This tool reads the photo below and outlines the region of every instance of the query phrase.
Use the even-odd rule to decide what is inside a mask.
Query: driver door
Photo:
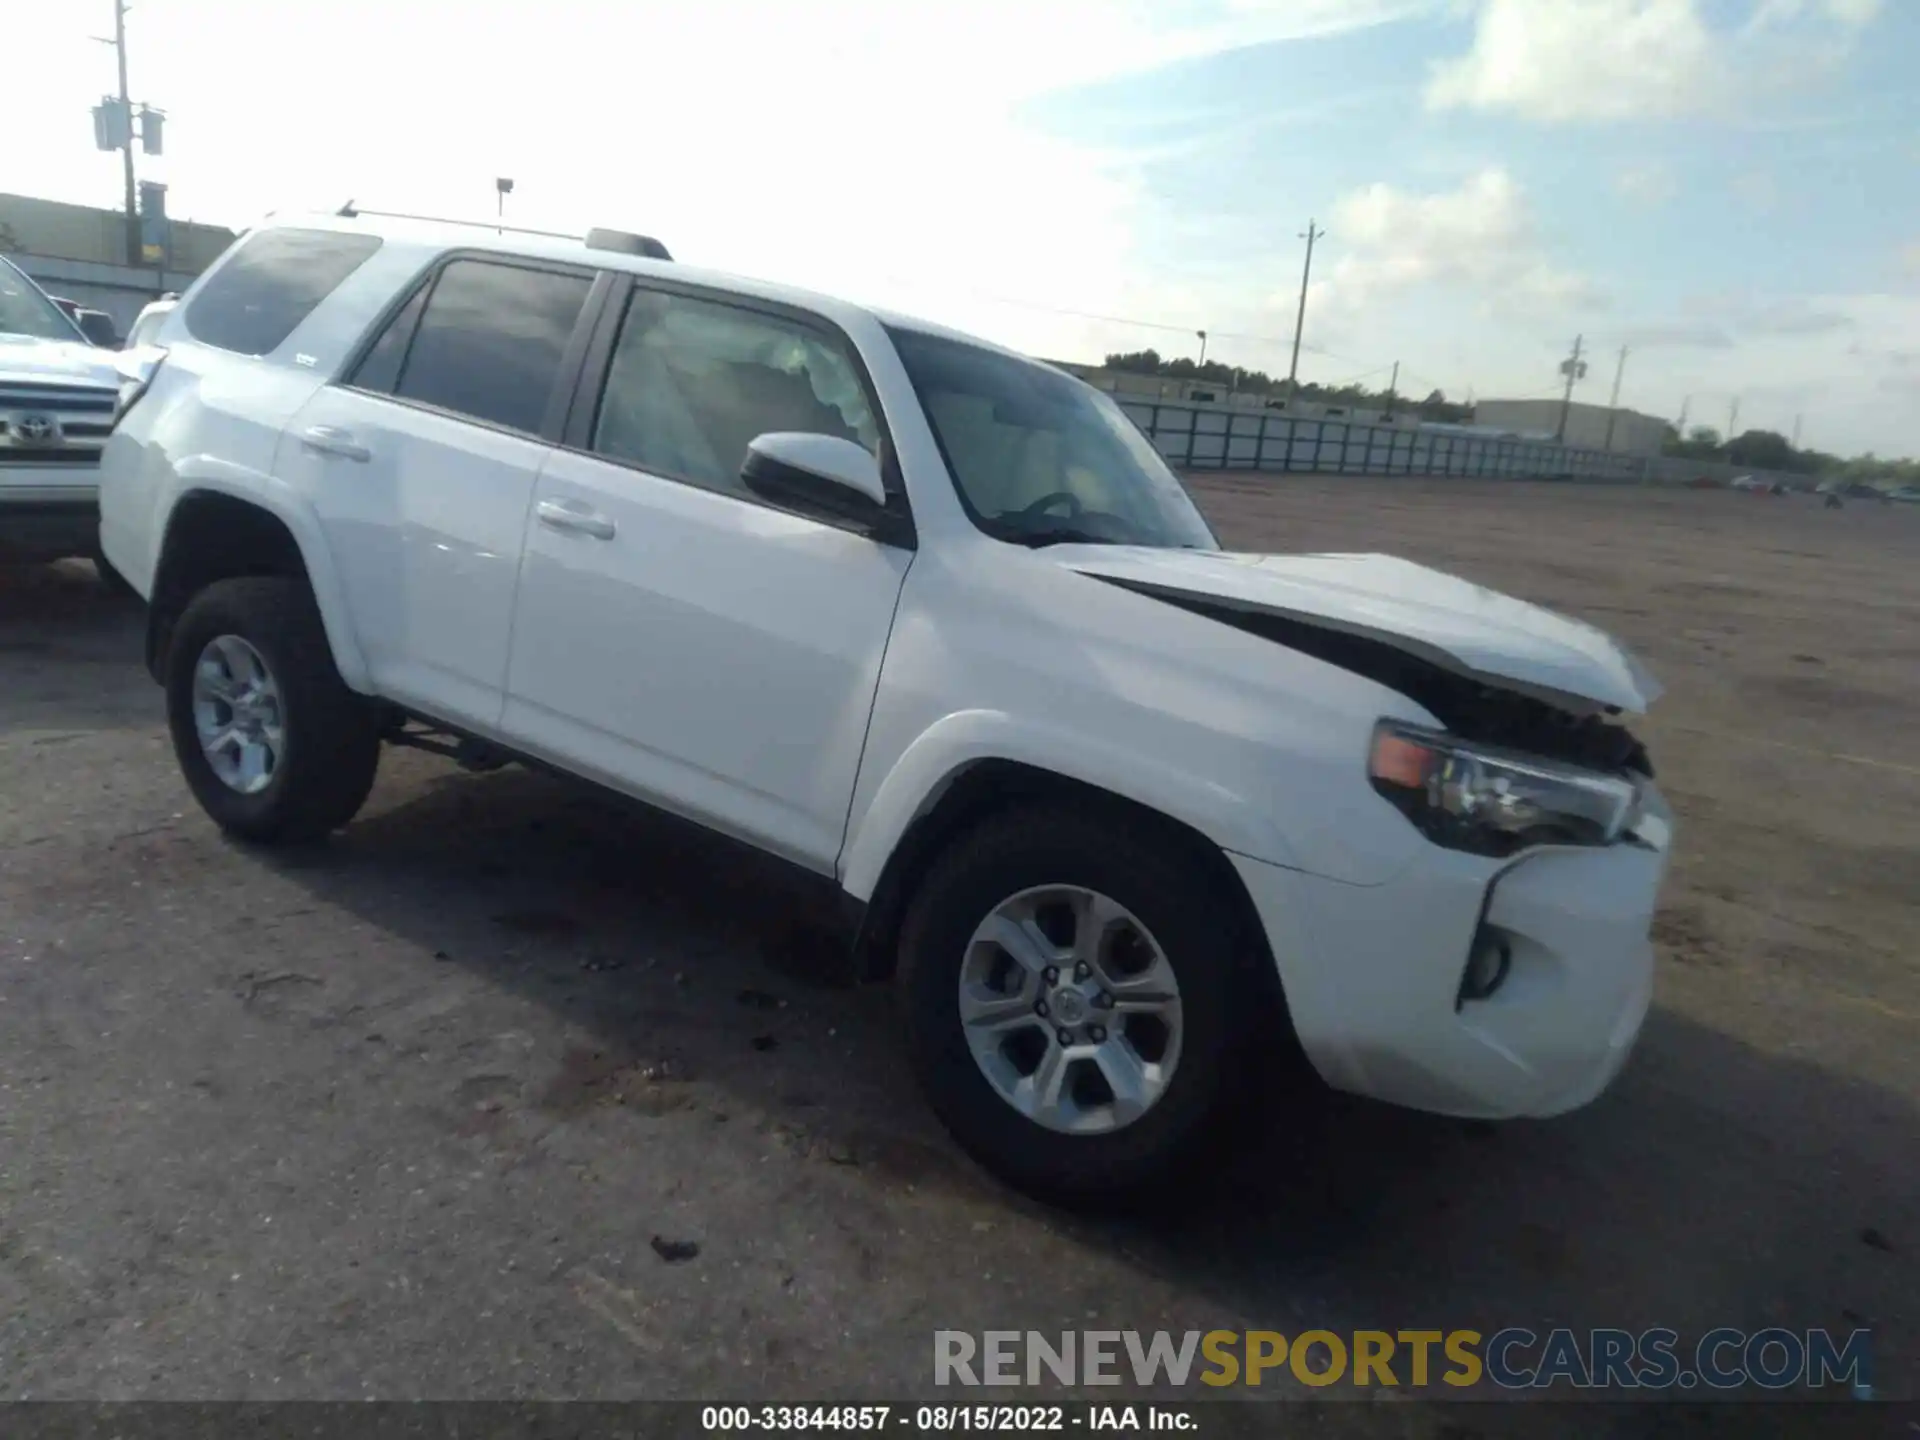
[[[897,597],[913,554],[828,522],[775,508],[747,491],[738,477],[748,441],[772,430],[840,434],[877,451],[880,412],[848,341],[825,322],[798,312],[634,285],[615,332],[601,339],[563,445],[540,472],[527,524],[503,727],[512,742],[643,799],[824,873],[833,873]]]

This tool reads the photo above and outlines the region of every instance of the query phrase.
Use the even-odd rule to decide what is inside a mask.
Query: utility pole
[[[1725,441],[1730,446],[1735,437],[1740,407],[1740,397],[1735,394],[1730,403],[1729,418]]]
[[[136,181],[133,155],[132,114],[129,86],[125,19],[128,8],[124,0],[115,0],[115,29],[113,43],[117,55],[118,97],[122,113],[128,117],[125,142],[122,146],[127,263],[133,267],[141,266],[144,257],[136,198]]]
[[[162,155],[164,112],[144,103],[136,111],[130,96],[125,18],[130,8],[125,0],[114,0],[114,32],[112,38],[97,36],[92,38],[114,47],[116,54],[118,93],[106,95],[92,110],[96,149],[122,152],[127,265],[136,268],[144,266],[150,246],[155,252],[163,278],[170,252],[170,232],[165,210],[166,185],[136,181],[133,153],[136,132],[146,154]]]
[[[1315,221],[1310,219],[1308,231],[1301,234],[1307,244],[1293,340],[1289,376],[1289,399],[1297,398],[1298,391],[1297,372],[1314,244],[1317,238],[1323,238],[1325,233],[1316,229]]]
[[[1619,397],[1624,367],[1629,352],[1628,347],[1624,346],[1620,349],[1610,400],[1606,437],[1602,448],[1610,453],[1617,419]]]
[[[1387,392],[1387,398],[1385,412],[1385,418],[1390,419],[1392,418],[1397,391],[1397,377],[1400,366],[1400,362],[1396,360],[1393,364],[1392,374]]]
[[[1584,377],[1587,367],[1582,357],[1583,336],[1577,336],[1569,358],[1561,362],[1560,371],[1567,377],[1556,435],[1557,442],[1564,444],[1571,403],[1571,392],[1576,381]]]
[[[1676,428],[1682,441],[1686,438],[1686,429],[1691,403],[1691,395],[1684,397]]]
[[[1798,451],[1800,447],[1803,415],[1796,413],[1791,444],[1793,449]]]

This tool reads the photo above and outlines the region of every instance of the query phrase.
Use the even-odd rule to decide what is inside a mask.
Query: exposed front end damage
[[[1346,580],[1318,592],[1284,559],[1271,570],[1230,557],[1135,565],[1125,556],[1106,566],[1091,559],[1082,572],[1338,667],[1406,696],[1439,722],[1449,744],[1516,761],[1516,775],[1568,768],[1628,799],[1609,824],[1574,825],[1537,816],[1504,832],[1469,804],[1449,812],[1461,793],[1452,770],[1407,793],[1373,775],[1375,787],[1433,841],[1380,883],[1359,884],[1237,855],[1230,856],[1264,925],[1298,1041],[1322,1077],[1334,1087],[1417,1109],[1487,1119],[1556,1115],[1594,1100],[1626,1064],[1652,1000],[1651,922],[1670,855],[1671,813],[1653,782],[1653,763],[1622,717],[1659,689],[1612,639],[1574,621],[1438,576],[1423,589],[1417,569],[1381,557],[1306,557],[1356,561]],[[1524,784],[1485,783],[1479,799],[1525,809]],[[1186,582],[1212,574],[1223,576],[1217,591]],[[1428,731],[1382,723],[1417,740]]]
[[[1629,771],[1651,778],[1655,772],[1644,745],[1605,707],[1590,703],[1581,708],[1571,696],[1562,705],[1456,672],[1378,638],[1322,627],[1294,617],[1260,613],[1198,597],[1161,594],[1158,598],[1371,679],[1414,700],[1460,737],[1598,770]]]

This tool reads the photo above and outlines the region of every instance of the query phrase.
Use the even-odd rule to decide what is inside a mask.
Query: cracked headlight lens
[[[1375,729],[1368,768],[1374,787],[1437,845],[1498,858],[1537,844],[1605,846],[1621,838],[1634,824],[1641,801],[1641,785],[1630,776],[1604,773],[1467,741],[1456,736],[1383,720]]]

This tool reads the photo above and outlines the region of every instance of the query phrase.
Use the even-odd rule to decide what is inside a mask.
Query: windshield
[[[6,261],[0,259],[0,334],[24,335],[44,339],[71,341],[83,338],[63,313],[23,273]]]
[[[1218,549],[1218,543],[1183,487],[1145,436],[1108,397],[1076,380],[1037,364],[972,345],[914,331],[890,328],[889,332],[924,409],[968,513],[985,533],[1032,546],[1059,543],[1106,543],[1168,548]]]

